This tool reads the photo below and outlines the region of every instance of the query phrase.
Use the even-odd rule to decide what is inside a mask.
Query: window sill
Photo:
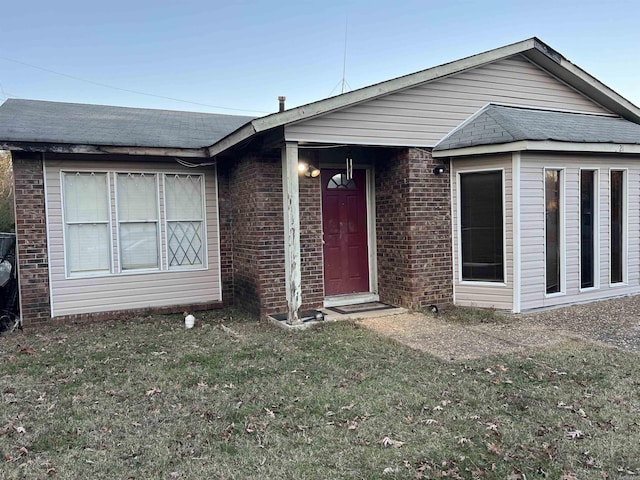
[[[566,296],[566,292],[562,291],[561,292],[557,292],[549,294],[547,293],[545,293],[545,298],[553,298]]]
[[[507,282],[499,282],[481,281],[459,280],[458,285],[472,286],[495,287],[500,287],[502,288],[507,286]]]
[[[581,288],[579,290],[580,293],[589,293],[591,292],[600,290],[600,286],[595,286],[591,287]]]
[[[208,271],[209,267],[200,267],[196,268],[186,268],[166,270],[156,269],[151,269],[131,271],[115,273],[85,274],[87,275],[66,275],[64,280],[81,280],[126,277],[144,275],[159,275],[175,273],[182,273],[202,271]]]

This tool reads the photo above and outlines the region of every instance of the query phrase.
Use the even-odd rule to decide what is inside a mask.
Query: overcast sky
[[[326,0],[322,1],[114,0],[95,2],[88,0],[23,0],[3,2],[0,11],[0,102],[8,97],[237,114],[260,115],[277,110],[277,95],[287,95],[287,108],[318,100],[341,91],[346,28],[346,89],[358,88],[536,36],[631,101],[640,106],[640,1],[489,0],[479,1]]]

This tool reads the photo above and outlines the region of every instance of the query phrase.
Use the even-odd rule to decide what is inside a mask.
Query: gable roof
[[[9,143],[22,142],[152,148],[203,149],[218,141],[252,119],[254,117],[161,110],[16,99],[8,99],[0,108],[0,140]]]
[[[472,56],[366,87],[295,108],[263,117],[256,118],[209,148],[209,154],[213,156],[234,146],[257,133],[288,124],[302,121],[426,83],[516,55],[520,54],[604,107],[630,121],[640,123],[640,109],[620,95],[565,58],[536,37]]]
[[[533,149],[543,149],[552,141],[557,149],[568,149],[557,147],[557,142],[576,144],[582,144],[576,150],[585,150],[586,146],[594,151],[607,151],[611,149],[610,144],[616,144],[619,151],[637,152],[639,148],[627,147],[640,145],[640,125],[620,118],[591,114],[587,114],[523,107],[488,104],[439,142],[433,149],[434,156],[452,156],[479,153],[478,149],[473,150],[473,147],[502,145],[496,149],[502,151]],[[484,148],[483,152],[488,153],[490,149]],[[522,142],[514,147],[514,142]]]
[[[532,38],[486,52],[281,112],[258,118],[240,116],[64,103],[10,99],[0,106],[0,147],[32,149],[38,151],[71,151],[75,152],[147,154],[211,157],[219,154],[258,134],[292,123],[297,123],[485,65],[516,55],[521,55],[584,95],[621,117],[640,124],[640,109],[536,38]]]

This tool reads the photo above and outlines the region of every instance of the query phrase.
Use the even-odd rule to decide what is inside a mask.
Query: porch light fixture
[[[439,175],[445,172],[446,166],[443,164],[441,164],[434,167],[433,172],[434,175]]]
[[[300,174],[304,174],[307,177],[315,178],[319,176],[320,174],[320,169],[310,164],[303,162],[299,162],[298,166],[298,170]]]

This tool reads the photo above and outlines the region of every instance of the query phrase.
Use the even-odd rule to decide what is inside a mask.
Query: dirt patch
[[[532,348],[551,348],[577,342],[595,342],[640,352],[640,296],[617,299],[527,314],[505,315],[500,322],[474,323],[469,324],[453,321],[445,315],[412,313],[361,320],[360,324],[393,338],[413,348],[424,351],[444,360],[460,360],[521,351]]]

